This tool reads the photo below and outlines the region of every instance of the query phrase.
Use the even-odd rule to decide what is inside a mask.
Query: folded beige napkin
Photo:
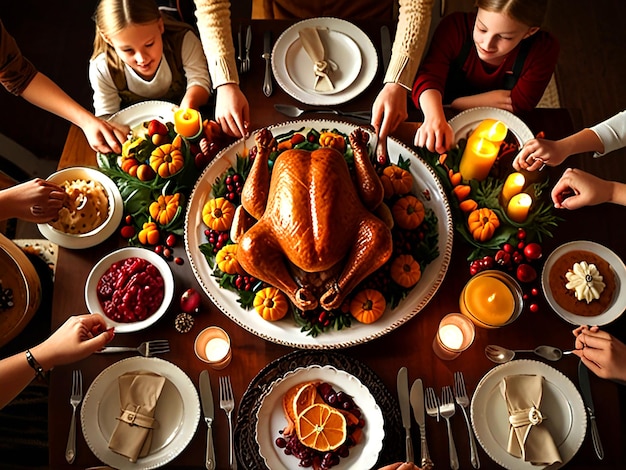
[[[537,375],[515,375],[504,377],[501,383],[501,391],[505,399],[508,409],[510,426],[507,451],[512,455],[536,465],[550,465],[556,462],[562,462],[559,452],[548,430],[543,422],[550,417],[543,414],[541,410],[541,405],[543,390],[543,376]]]
[[[305,50],[313,62],[315,75],[314,90],[321,92],[333,91],[334,86],[328,75],[330,68],[330,64],[325,58],[325,51],[317,29],[314,27],[307,27],[299,30],[299,36]]]
[[[108,447],[113,451],[129,458],[130,462],[136,462],[139,457],[143,457],[149,454],[152,438],[152,431],[158,424],[154,417],[155,409],[166,379],[158,374],[146,371],[132,371],[121,375],[118,379],[121,415],[117,418],[118,422],[114,431],[110,438]]]

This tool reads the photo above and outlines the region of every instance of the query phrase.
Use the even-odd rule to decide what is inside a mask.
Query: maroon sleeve
[[[418,71],[412,92],[412,100],[419,109],[419,98],[423,92],[429,89],[438,90],[443,96],[450,65],[459,54],[464,43],[470,33],[467,28],[466,13],[456,12],[443,18],[435,31],[428,51]],[[473,17],[468,23],[474,25]]]
[[[557,39],[549,33],[544,31],[539,31],[527,56],[520,77],[511,92],[511,96],[514,112],[523,111],[529,111],[535,108],[541,99],[550,80],[555,70],[556,65],[559,53],[559,44]]]
[[[36,69],[31,62],[22,55],[17,44],[12,36],[6,30],[0,20],[0,83],[10,92],[15,95],[21,95],[22,93],[30,83],[37,73]]]

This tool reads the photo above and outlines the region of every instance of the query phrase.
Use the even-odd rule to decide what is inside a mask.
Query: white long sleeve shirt
[[[594,157],[598,157],[619,149],[626,147],[626,111],[622,111],[614,116],[590,128],[590,130],[594,131],[602,142],[604,146],[604,152],[594,154]]]

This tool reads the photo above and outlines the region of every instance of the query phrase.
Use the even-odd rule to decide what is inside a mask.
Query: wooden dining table
[[[449,312],[459,312],[459,296],[470,275],[467,257],[472,248],[455,235],[450,263],[440,288],[424,308],[410,320],[380,337],[350,347],[316,352],[288,347],[262,338],[235,323],[204,295],[200,312],[190,333],[178,333],[174,327],[174,318],[179,311],[178,298],[189,287],[203,292],[191,268],[181,239],[172,251],[186,262],[181,265],[170,263],[176,283],[174,301],[164,318],[146,330],[116,335],[112,344],[134,346],[151,339],[169,339],[171,351],[161,357],[182,369],[197,388],[199,373],[208,367],[194,355],[194,341],[198,332],[210,325],[216,325],[228,332],[232,345],[232,361],[224,370],[209,369],[215,403],[214,435],[217,469],[228,469],[228,431],[226,414],[218,408],[218,376],[229,375],[232,381],[236,406],[235,418],[240,427],[255,417],[237,411],[251,383],[257,383],[259,373],[289,354],[317,354],[322,364],[326,355],[330,363],[352,363],[380,381],[386,401],[386,421],[395,425],[385,429],[386,443],[377,466],[404,459],[403,431],[399,425],[399,410],[396,397],[396,376],[400,367],[407,366],[409,383],[420,377],[425,387],[433,387],[438,393],[444,385],[452,385],[454,371],[463,371],[470,397],[480,380],[496,365],[485,357],[485,345],[498,344],[514,349],[530,349],[545,343],[567,350],[574,347],[573,326],[552,311],[541,293],[536,299],[540,310],[531,313],[526,307],[520,317],[510,325],[495,329],[476,328],[474,343],[456,359],[445,362],[434,355],[432,345],[440,319]],[[78,425],[76,462],[68,465],[64,456],[72,409],[69,403],[72,369],[82,369],[85,392],[101,371],[128,355],[95,355],[74,364],[56,367],[50,374],[49,399],[49,438],[50,468],[55,469],[85,468],[102,464],[90,449]],[[603,461],[595,456],[589,431],[567,468],[617,468],[625,461],[622,414],[619,385],[591,374],[591,386],[595,399],[597,422],[605,453]],[[52,330],[56,329],[71,315],[85,313],[84,286],[91,269],[106,254],[126,244],[116,233],[102,244],[82,251],[59,248],[52,309]],[[626,252],[622,234],[614,222],[624,215],[622,209],[610,204],[573,211],[560,211],[561,222],[543,242],[544,258],[554,249],[571,240],[590,240],[608,247],[624,260]],[[279,21],[251,21],[253,36],[251,71],[241,76],[241,87],[250,102],[252,130],[291,120],[274,110],[274,104],[282,103],[304,106],[274,83],[274,93],[268,98],[262,92],[264,62],[261,57],[264,31],[271,30],[275,39],[292,23]],[[544,131],[548,138],[556,139],[575,131],[570,110],[561,109],[538,109],[521,117],[534,133]],[[166,467],[184,469],[203,468],[207,429],[201,418],[191,441]],[[72,126],[58,167],[96,165],[96,159],[79,128]],[[447,434],[445,424],[428,417],[426,427],[431,457],[438,469],[449,467]],[[471,468],[467,428],[458,408],[452,423],[461,469]],[[381,66],[366,92],[336,108],[344,111],[369,109],[382,83]],[[550,364],[577,385],[577,357],[570,355]],[[242,467],[255,470],[247,440],[235,442]],[[406,122],[396,133],[397,138],[410,146],[417,122]],[[371,38],[380,57],[379,23],[359,24]],[[502,468],[478,445],[481,469]],[[412,433],[416,459],[419,463],[419,431],[413,420]],[[553,183],[563,169],[545,169]],[[333,114],[319,117],[338,119]]]

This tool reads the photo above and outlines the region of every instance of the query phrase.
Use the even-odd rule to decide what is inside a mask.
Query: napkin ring
[[[532,425],[536,426],[542,423],[544,418],[540,410],[533,405],[531,408],[523,410],[518,411],[514,413],[509,416],[509,420],[510,424],[514,427],[518,427],[528,425]]]
[[[141,406],[137,404],[134,410],[130,409],[123,410],[121,416],[117,418],[118,420],[126,423],[132,426],[138,426],[144,428],[148,428],[152,429],[156,427],[156,420],[152,417],[139,413]]]

